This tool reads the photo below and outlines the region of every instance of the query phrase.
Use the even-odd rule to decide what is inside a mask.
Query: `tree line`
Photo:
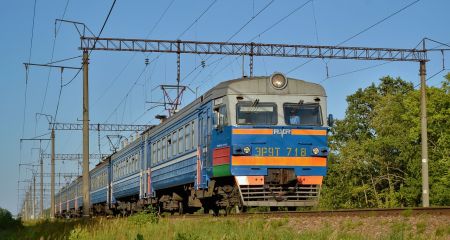
[[[398,78],[387,76],[380,79],[380,82],[358,90],[347,98],[348,107],[344,118],[336,121],[331,131],[330,142],[331,153],[328,164],[328,173],[324,180],[324,184],[321,194],[320,207],[325,208],[377,208],[422,206],[421,147],[420,106],[420,90],[415,90],[413,84]],[[439,206],[450,205],[450,73],[448,73],[439,87],[427,87],[427,96],[430,200],[430,205]]]

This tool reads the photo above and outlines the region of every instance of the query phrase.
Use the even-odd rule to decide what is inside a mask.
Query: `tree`
[[[330,208],[385,207],[408,206],[418,206],[421,201],[420,134],[419,103],[419,90],[414,90],[413,85],[399,78],[394,79],[388,76],[380,79],[378,86],[374,84],[364,89],[360,89],[354,94],[347,97],[348,106],[344,119],[336,121],[336,125],[332,130],[331,142],[332,154],[330,158],[328,175],[325,179],[320,206]],[[450,143],[450,120],[449,73],[441,88],[428,88],[428,112],[430,156],[430,175],[431,203],[437,205],[449,205],[450,191],[449,159]]]
[[[11,213],[6,209],[0,208],[0,230],[4,230],[20,225],[17,223],[19,222],[14,219],[13,218]]]

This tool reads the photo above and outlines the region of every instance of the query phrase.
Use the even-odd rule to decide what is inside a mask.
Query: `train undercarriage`
[[[208,184],[208,188],[195,190],[192,184],[180,186],[159,191],[156,191],[156,196],[142,199],[137,195],[119,199],[113,204],[102,203],[94,204],[91,210],[92,215],[97,216],[107,216],[111,215],[124,216],[139,212],[150,207],[161,213],[166,212],[173,214],[192,214],[202,209],[205,214],[210,214],[219,215],[220,212],[226,215],[232,212],[237,213],[244,212],[251,207],[266,207],[273,211],[279,209],[294,210],[298,207],[305,207],[317,205],[320,193],[321,184],[301,184],[291,172],[278,169],[274,171],[270,170],[268,176],[236,177],[224,177],[211,180]],[[62,212],[59,217],[81,217],[82,208],[78,208]]]

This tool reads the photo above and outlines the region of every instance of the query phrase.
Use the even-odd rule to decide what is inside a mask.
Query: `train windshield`
[[[319,104],[306,104],[288,103],[283,104],[284,112],[285,123],[288,125],[306,125],[321,126],[322,124],[321,113]]]
[[[242,125],[277,125],[277,108],[275,103],[273,103],[254,101],[256,102],[241,102],[237,103],[237,108],[236,106],[237,114],[237,124]]]

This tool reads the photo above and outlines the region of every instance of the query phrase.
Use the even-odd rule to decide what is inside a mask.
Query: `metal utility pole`
[[[55,210],[55,165],[55,133],[54,129],[52,129],[51,134],[51,191],[50,195],[51,194],[50,218],[54,220]]]
[[[423,207],[429,207],[429,192],[428,169],[428,159],[427,128],[426,95],[426,62],[421,60],[420,65],[420,71],[419,76],[420,74],[421,88],[421,146],[422,168],[422,201]]]
[[[36,216],[36,177],[34,173],[33,175],[33,196],[32,213],[33,211],[32,215],[34,219]]]
[[[43,185],[43,159],[41,155],[40,160],[40,218],[42,218],[44,217],[43,212],[43,201],[44,197],[43,190],[44,186]]]
[[[90,217],[90,197],[89,190],[90,186],[89,171],[89,107],[88,84],[88,74],[89,54],[87,49],[83,49],[83,54],[83,110],[82,108],[83,114],[83,165],[82,176],[83,184],[82,188],[83,196],[83,217]]]

